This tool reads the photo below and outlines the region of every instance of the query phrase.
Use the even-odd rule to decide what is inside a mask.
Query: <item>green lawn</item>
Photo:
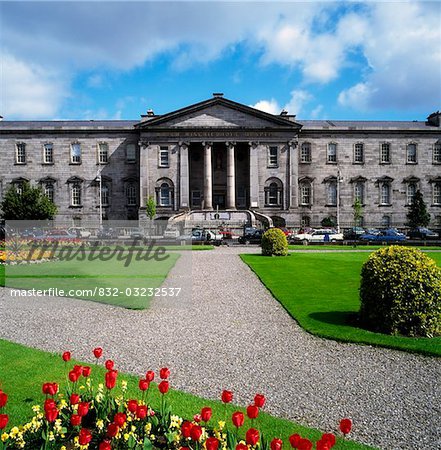
[[[327,244],[314,244],[304,245],[300,244],[296,245],[289,245],[289,250],[311,250],[315,251],[320,250],[329,250],[350,251],[354,251],[354,249],[361,250],[366,250],[373,251],[385,247],[384,245],[376,245],[360,244],[360,243],[355,246],[349,245]],[[412,248],[417,248],[423,250],[441,250],[441,246],[412,246],[408,246]]]
[[[32,405],[37,404],[42,404],[44,397],[41,391],[42,384],[46,382],[59,382],[62,390],[64,385],[65,371],[60,355],[53,354],[25,347],[8,341],[0,340],[0,387],[9,395],[9,399],[6,410],[10,417],[8,428],[26,421],[32,417]],[[224,419],[224,406],[220,402],[208,400],[179,391],[171,390],[168,396],[173,413],[185,418],[192,418],[194,414],[200,412],[201,407],[208,406],[214,408],[213,423]],[[289,449],[288,437],[295,432],[315,441],[319,439],[321,434],[318,430],[310,429],[286,420],[278,418],[262,413],[259,417],[259,427],[266,437],[281,437],[285,443],[285,449]],[[128,398],[139,398],[138,378],[120,373],[119,380],[125,379],[128,383]],[[347,440],[339,439],[336,448],[348,450],[359,450],[373,448]],[[101,381],[105,372],[103,367],[93,366],[92,379]],[[158,408],[160,403],[156,388],[152,388],[154,395],[149,397],[149,402],[154,408]],[[245,410],[234,405],[229,405],[227,410],[228,416],[238,409]],[[250,424],[247,420],[242,430],[247,430]],[[338,423],[334,430],[321,430],[325,432],[337,432]],[[139,368],[144,372],[152,368]],[[77,362],[70,361],[70,367]],[[173,385],[173,372],[170,380]],[[117,369],[119,361],[115,361]],[[232,428],[231,421],[227,425]]]
[[[372,332],[356,327],[354,320],[360,306],[358,288],[359,288],[361,267],[370,254],[356,252],[326,253],[292,253],[288,256],[270,258],[253,254],[241,255],[242,260],[248,264],[274,296],[298,322],[306,330],[316,335],[337,340],[376,345],[440,356],[441,352],[441,337],[433,338],[411,338],[399,336],[390,336]],[[427,253],[434,258],[441,267],[441,253]]]
[[[107,260],[89,259],[87,251],[85,259],[77,257],[71,260],[53,261],[34,264],[0,266],[0,284],[21,289],[32,289],[47,290],[51,288],[65,291],[60,296],[70,296],[119,306],[132,309],[144,309],[148,307],[151,297],[151,289],[159,288],[179,257],[179,253],[170,251],[165,253],[163,261],[142,259],[136,251],[123,251],[119,259],[116,254]],[[77,291],[88,290],[82,294],[77,292],[73,295],[67,292],[71,290]]]

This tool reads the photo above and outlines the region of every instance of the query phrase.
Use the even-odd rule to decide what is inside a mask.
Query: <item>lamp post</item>
[[[102,179],[101,172],[98,170],[96,179],[99,183],[99,223],[100,231],[102,228]]]

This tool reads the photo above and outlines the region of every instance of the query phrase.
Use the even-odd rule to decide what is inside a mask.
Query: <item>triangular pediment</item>
[[[301,125],[286,116],[280,116],[272,115],[245,105],[231,101],[222,97],[216,97],[161,116],[156,116],[152,118],[146,117],[136,126],[144,130],[161,128],[175,129],[199,129],[203,128],[212,129],[230,129],[234,128],[267,129],[271,128],[276,129],[295,130],[301,128]]]

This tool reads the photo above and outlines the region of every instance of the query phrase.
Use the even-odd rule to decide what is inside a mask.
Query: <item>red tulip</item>
[[[73,427],[81,425],[82,418],[81,416],[77,414],[73,414],[70,418],[70,422]]]
[[[340,425],[339,427],[341,431],[345,436],[350,433],[350,432],[352,428],[352,420],[348,418],[345,418],[340,421]]]
[[[290,443],[292,447],[292,448],[297,449],[298,447],[299,441],[301,440],[301,436],[300,435],[296,433],[296,434],[291,435],[289,438]]]
[[[85,366],[84,368],[83,366],[82,374],[85,378],[89,377],[91,373],[91,367],[87,366]]]
[[[137,409],[138,405],[138,401],[136,399],[132,399],[127,402],[127,408],[131,413],[135,413]]]
[[[194,422],[199,423],[203,420],[202,419],[201,414],[195,414],[193,417]]]
[[[248,450],[248,446],[244,444],[239,443],[239,444],[236,445],[236,450]]]
[[[311,441],[307,439],[300,439],[298,445],[298,450],[311,450],[313,445]]]
[[[325,433],[324,435],[323,433],[321,440],[322,440],[328,443],[330,448],[332,448],[336,443],[336,438],[334,434],[330,433]]]
[[[92,439],[92,434],[88,429],[82,428],[79,433],[79,441],[78,441],[80,445],[85,445],[89,444]]]
[[[86,415],[88,415],[87,414],[89,410],[89,403],[87,402],[82,402],[78,404],[78,407],[77,414],[82,417]]]
[[[254,402],[255,406],[260,407],[258,408],[263,408],[265,404],[266,400],[265,396],[262,394],[256,394],[254,398]]]
[[[93,355],[94,353],[95,358],[99,359],[102,356],[103,350],[101,347],[98,347],[93,350]]]
[[[316,450],[330,450],[331,448],[329,444],[326,440],[320,439],[320,440],[316,442]]]
[[[73,370],[71,370],[68,375],[69,380],[73,383],[75,383],[78,379],[80,375],[79,375],[77,371]]]
[[[70,401],[71,405],[75,405],[79,403],[80,399],[80,396],[77,394],[76,393],[72,393],[70,397]]]
[[[115,437],[118,434],[119,430],[119,426],[115,423],[110,423],[107,427],[106,431],[106,435],[111,438]]]
[[[249,405],[247,408],[247,416],[251,419],[256,419],[258,416],[259,412],[259,408],[255,405]]]
[[[232,392],[228,390],[224,390],[222,393],[221,398],[223,403],[230,403],[233,399],[233,394]]]
[[[271,450],[282,450],[283,444],[282,440],[278,438],[275,438],[271,441],[270,446]]]
[[[244,423],[244,415],[242,412],[238,411],[232,414],[232,419],[233,425],[237,428],[241,427]]]
[[[111,450],[111,446],[110,442],[106,441],[104,441],[100,443],[99,446],[98,450]]]
[[[44,394],[53,396],[57,394],[58,390],[58,384],[56,383],[44,383],[43,386],[42,390]]]
[[[7,426],[9,419],[7,414],[0,414],[0,430],[5,428]]]
[[[63,353],[62,356],[63,361],[66,362],[70,361],[71,357],[71,352],[67,351]]]
[[[148,409],[146,405],[138,405],[136,411],[136,415],[139,419],[144,420],[147,415]]]
[[[190,437],[193,441],[198,442],[202,434],[202,430],[201,426],[197,425],[193,425],[190,431]]]
[[[209,407],[203,407],[201,411],[201,420],[205,422],[208,422],[210,419],[212,415],[212,409]]]
[[[208,437],[205,442],[206,450],[217,450],[219,445],[219,442],[217,438],[213,437]]]
[[[45,413],[46,418],[48,422],[53,422],[57,419],[58,415],[59,412],[57,408],[50,408],[52,409],[48,409]]]
[[[139,388],[141,391],[145,391],[149,388],[149,384],[150,384],[148,380],[144,379],[140,379],[139,382]]]
[[[146,376],[146,380],[150,382],[154,380],[154,377],[155,375],[153,371],[149,370],[148,372],[147,370]]]
[[[45,412],[52,409],[57,408],[56,402],[51,398],[50,399],[46,399],[44,403],[44,408]]]
[[[124,413],[119,412],[114,415],[114,423],[121,427],[124,425],[127,419],[127,415]]]
[[[246,433],[246,443],[249,445],[254,446],[258,443],[259,439],[259,431],[253,428],[250,428]]]
[[[158,388],[161,393],[162,394],[166,394],[168,392],[169,388],[169,382],[165,380],[164,380],[159,383]]]
[[[76,374],[77,372],[78,377],[80,377],[82,375],[83,371],[83,367],[80,365],[74,365],[73,369],[72,369]]]
[[[5,392],[1,391],[0,392],[0,408],[4,407],[6,404],[8,400],[8,396]]]
[[[107,389],[112,389],[115,387],[117,378],[118,371],[114,370],[109,370],[105,375],[105,382]]]
[[[189,438],[191,430],[194,425],[190,422],[186,421],[184,421],[181,426],[181,432],[183,437],[185,438]]]
[[[170,370],[167,368],[161,368],[160,371],[160,378],[163,379],[168,379],[170,375]]]
[[[113,360],[109,360],[111,359],[107,360],[106,360],[105,364],[105,368],[108,370],[112,370],[114,368],[114,364]]]

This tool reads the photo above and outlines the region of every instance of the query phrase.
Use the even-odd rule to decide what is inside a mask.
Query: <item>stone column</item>
[[[150,142],[142,140],[138,142],[139,150],[139,159],[140,163],[139,168],[139,204],[140,208],[145,208],[146,200],[150,194],[149,189],[149,166],[148,162],[149,158]]]
[[[227,190],[226,209],[236,209],[236,203],[235,199],[236,193],[235,165],[235,142],[226,142],[227,150]]]
[[[250,208],[259,208],[259,190],[258,167],[258,143],[254,142],[249,142],[249,160],[250,168],[249,166],[250,178],[249,192],[250,194]]]
[[[179,208],[184,209],[189,208],[189,152],[188,153],[189,147],[188,143],[182,142],[179,143],[180,161],[180,165],[179,169],[180,181],[179,187],[180,191],[180,195]]]
[[[213,209],[212,202],[212,142],[203,142],[202,144],[204,148],[204,191],[203,195],[204,197],[204,209]]]
[[[299,164],[298,151],[297,149],[298,145],[298,140],[292,140],[288,142],[289,160],[289,189],[287,197],[289,198],[287,208],[296,208],[298,205],[298,168]]]

